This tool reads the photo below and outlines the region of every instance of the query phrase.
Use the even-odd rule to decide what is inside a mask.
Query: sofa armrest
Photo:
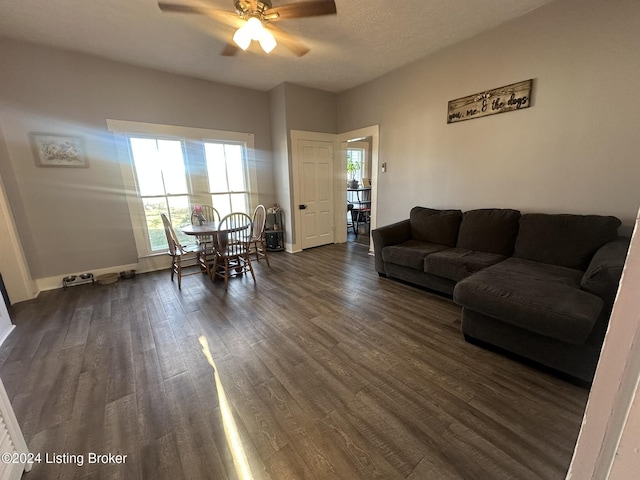
[[[375,266],[378,273],[386,274],[382,257],[382,249],[387,246],[401,243],[411,239],[411,231],[409,218],[392,224],[377,228],[372,231],[372,237],[374,245],[375,261]]]
[[[602,298],[608,306],[610,308],[614,302],[629,247],[630,239],[619,237],[619,238],[604,245],[596,252],[581,280],[581,288]]]

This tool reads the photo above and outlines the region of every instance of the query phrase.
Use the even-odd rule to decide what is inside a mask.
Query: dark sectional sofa
[[[495,346],[586,382],[592,381],[629,245],[629,239],[618,236],[619,219],[612,216],[522,213],[511,209],[447,210],[414,207],[406,220],[376,229],[372,233],[375,252],[375,265],[379,274],[451,295],[462,308],[462,332],[468,341]]]

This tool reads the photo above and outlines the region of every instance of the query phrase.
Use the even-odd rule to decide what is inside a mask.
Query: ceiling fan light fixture
[[[247,33],[240,28],[234,33],[233,40],[242,50],[246,50],[249,46],[252,40],[250,35],[246,34]]]
[[[268,30],[263,28],[261,36],[259,42],[262,48],[265,53],[269,53],[278,45],[273,35]]]
[[[265,29],[260,19],[252,16],[236,31],[233,37],[233,40],[241,49],[246,50],[253,40],[259,41],[260,44],[265,53],[268,53],[274,49],[277,43],[273,35],[269,31]]]
[[[233,37],[233,40],[241,49],[246,50],[249,46],[253,38],[254,32],[252,31],[256,28],[254,23],[252,20],[259,23],[258,28],[262,28],[260,21],[256,18],[252,17],[239,28],[235,33]]]

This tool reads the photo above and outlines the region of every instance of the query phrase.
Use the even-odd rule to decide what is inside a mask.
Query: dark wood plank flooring
[[[231,279],[227,294],[221,281],[213,284],[204,276],[184,277],[181,292],[170,280],[168,271],[146,274],[108,286],[86,285],[42,293],[38,299],[13,306],[11,312],[16,327],[0,350],[0,373],[32,453],[82,455],[86,463],[38,463],[28,475],[29,480],[50,479],[318,479],[437,479],[563,479],[568,468],[589,391],[507,358],[464,342],[459,329],[460,309],[449,299],[377,276],[366,247],[350,243],[313,249],[295,255],[271,254],[272,269],[263,261],[255,265],[257,285],[248,278]],[[128,455],[124,464],[87,464],[88,453]],[[211,363],[203,353],[202,341],[208,346]]]

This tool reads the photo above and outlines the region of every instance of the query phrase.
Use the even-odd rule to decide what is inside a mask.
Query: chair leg
[[[181,280],[182,274],[181,270],[182,270],[180,257],[178,257],[177,260],[177,275],[179,291],[181,288]]]
[[[256,249],[256,262],[259,262],[260,260],[260,250],[258,247],[258,242],[259,241],[255,240],[249,244],[249,255],[251,255],[251,246]]]
[[[245,263],[248,267],[253,279],[254,283],[256,282],[254,271],[249,256],[248,252],[245,256],[244,261],[245,259]]]
[[[230,273],[229,269],[230,265],[229,264],[229,258],[225,258],[225,291],[229,290],[228,289],[228,285]]]
[[[213,266],[211,271],[210,269],[210,277],[213,283],[214,282],[215,282],[217,275],[218,261],[218,257],[216,254],[214,257],[214,261]]]
[[[354,210],[351,210],[351,217],[352,221],[351,222],[351,226],[353,230],[356,237],[358,236],[358,212],[354,212]]]
[[[270,265],[266,247],[264,238],[261,238],[260,243],[260,245],[261,251],[264,256],[268,266],[270,269]]]
[[[200,264],[201,272],[207,274],[210,278],[210,269],[207,257],[206,248],[203,252],[199,253],[198,257],[198,261]]]

